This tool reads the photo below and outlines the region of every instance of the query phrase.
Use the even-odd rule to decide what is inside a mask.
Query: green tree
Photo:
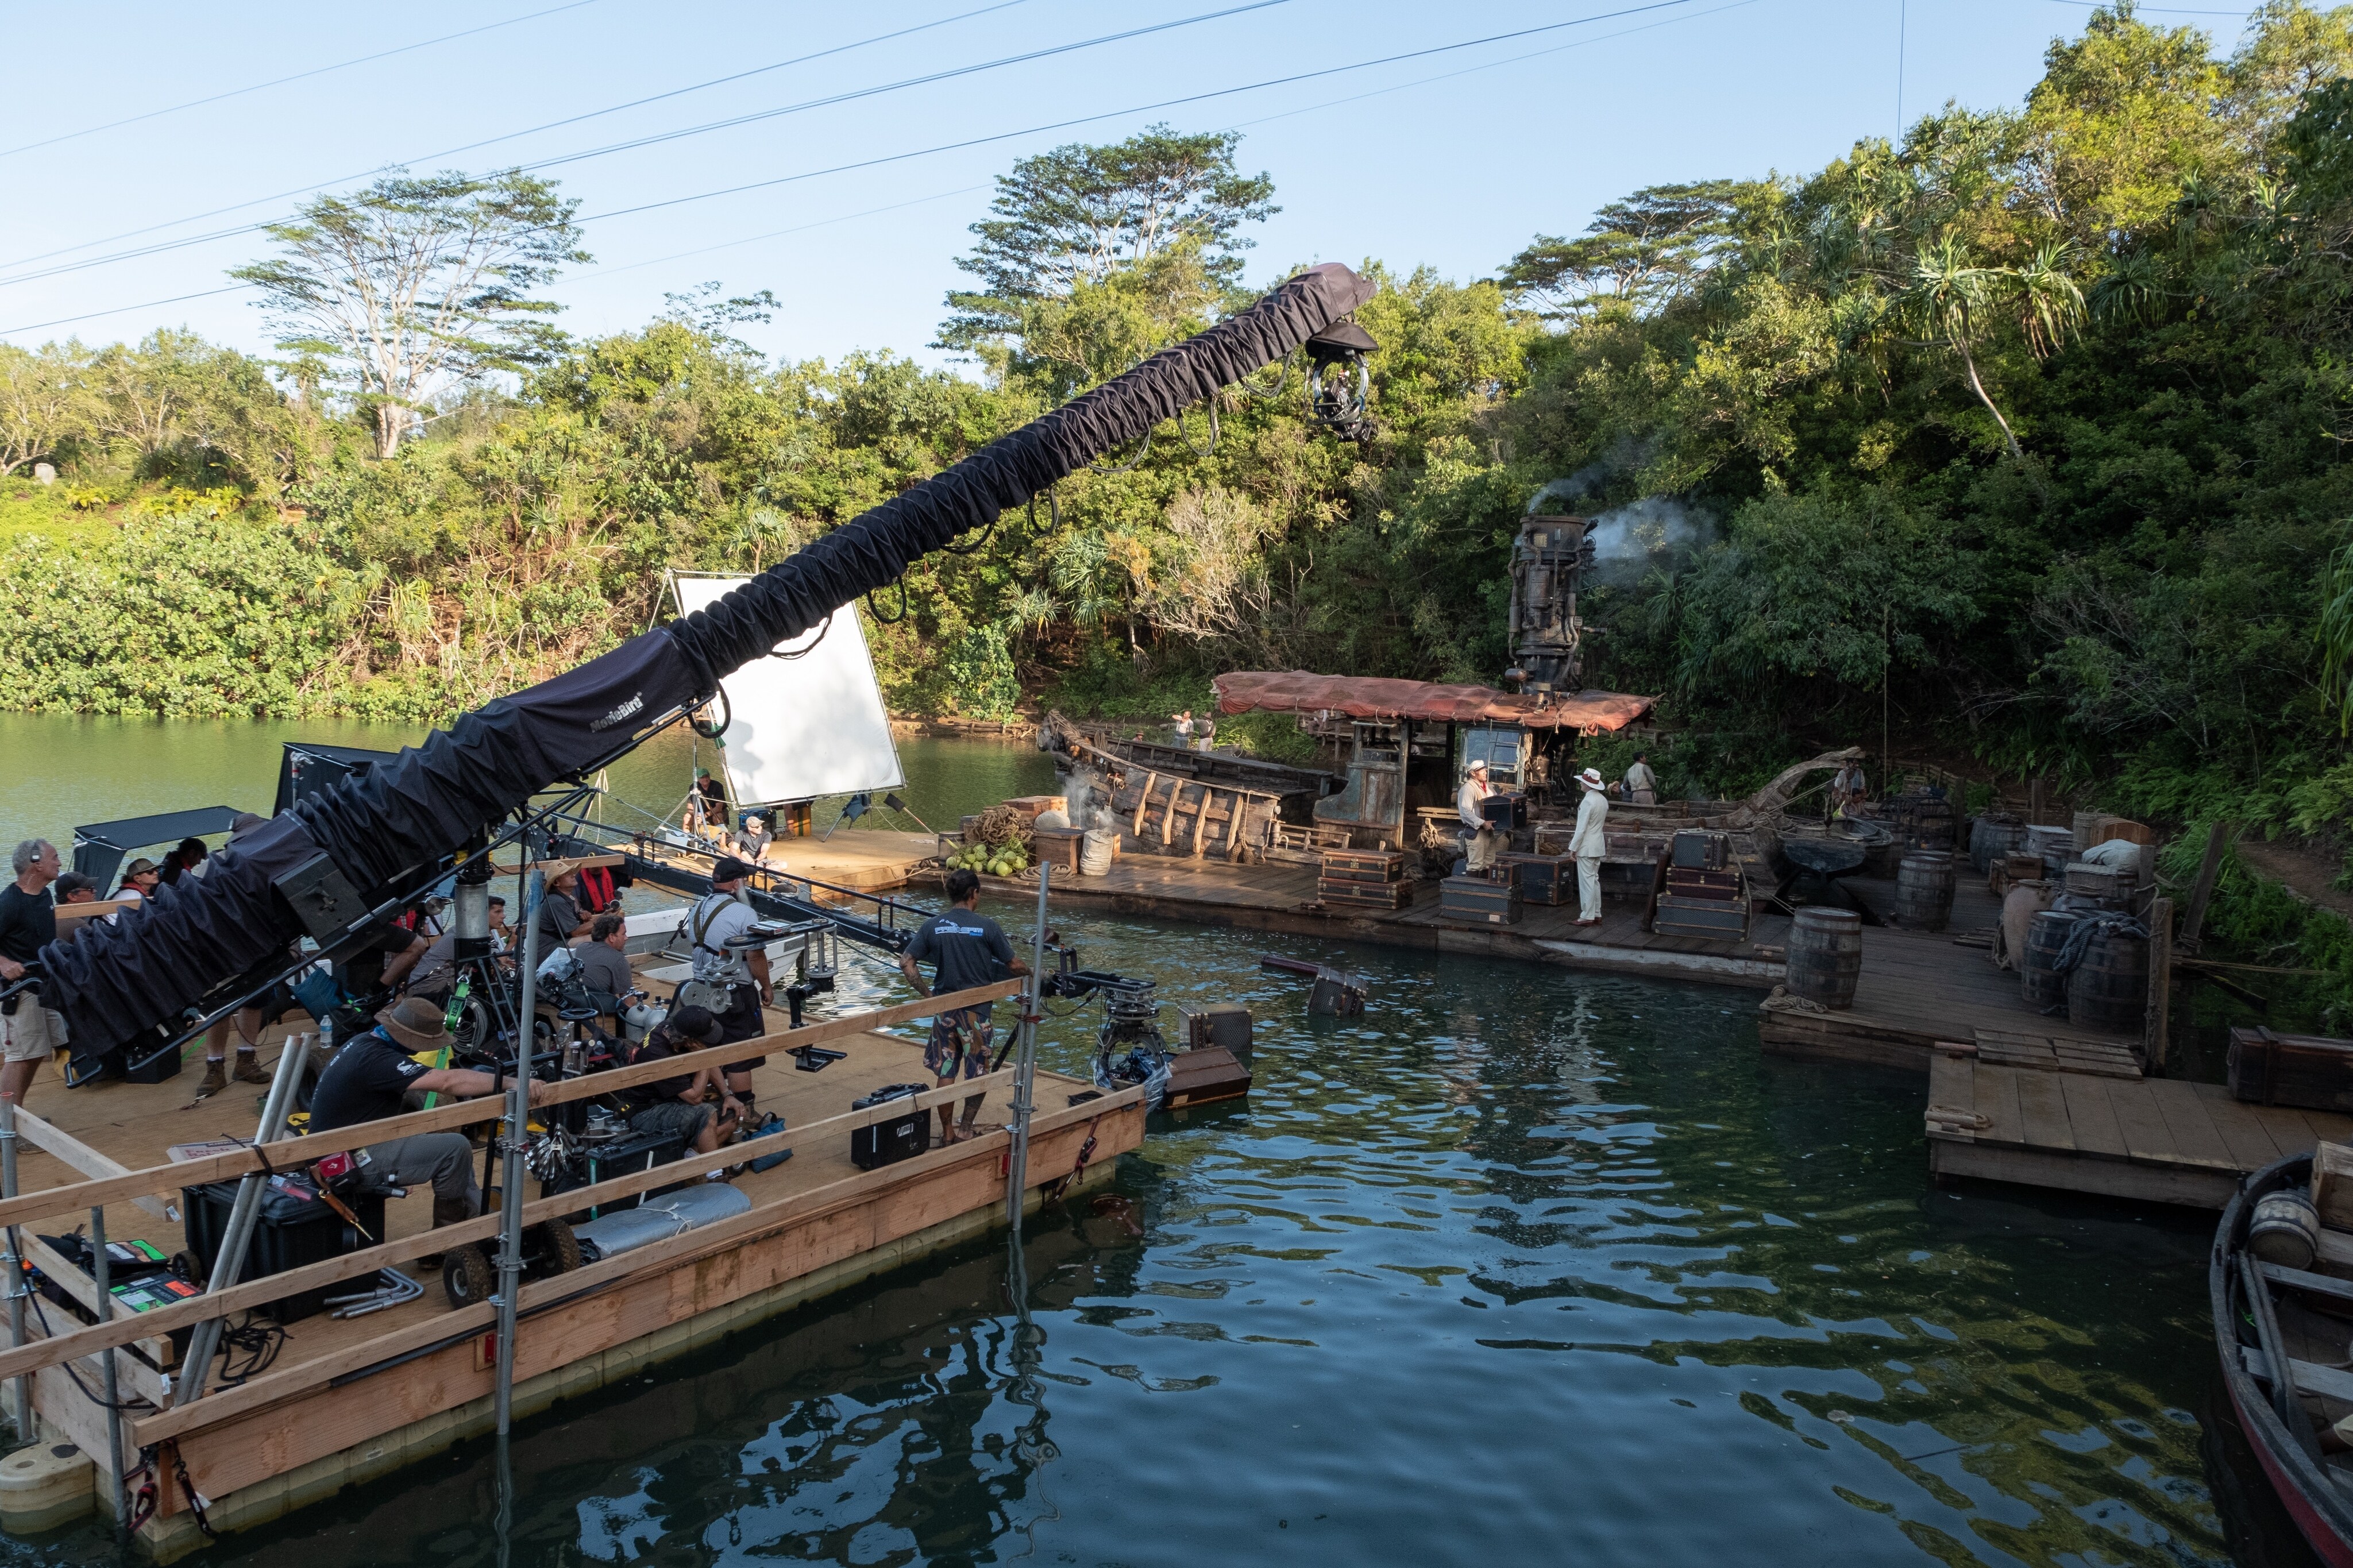
[[[1552,319],[1569,319],[1613,300],[1648,315],[1703,284],[1716,262],[1732,251],[1743,205],[1759,188],[1747,182],[1713,180],[1648,187],[1602,207],[1583,236],[1574,239],[1540,235],[1504,268],[1500,279],[1506,289]]]
[[[561,308],[531,293],[571,265],[591,259],[577,245],[576,200],[561,199],[554,183],[510,172],[484,178],[448,173],[421,177],[386,175],[356,196],[325,195],[305,203],[296,222],[264,226],[280,254],[230,273],[259,288],[280,348],[328,364],[375,425],[377,457],[389,459],[397,450],[414,416],[442,386],[545,363],[561,341],[546,319]]]

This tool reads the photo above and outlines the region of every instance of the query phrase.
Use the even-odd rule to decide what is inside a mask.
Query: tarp
[[[1572,729],[1583,733],[1613,732],[1645,717],[1655,701],[1654,698],[1588,689],[1574,696],[1512,694],[1480,686],[1439,684],[1390,679],[1339,677],[1294,670],[1290,672],[1229,672],[1213,680],[1221,713],[1239,714],[1255,710],[1297,713],[1331,712],[1359,719],[1514,724],[1532,729]]]
[[[166,845],[175,846],[185,837],[227,834],[237,813],[227,805],[216,805],[76,826],[73,870],[100,883],[101,898],[114,886],[116,871],[132,850]]]

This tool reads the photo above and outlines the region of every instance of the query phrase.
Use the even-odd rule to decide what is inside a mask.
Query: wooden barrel
[[[2074,858],[2074,837],[2072,829],[2052,826],[2031,826],[2027,827],[2024,847],[2026,852],[2037,856],[2043,861],[2047,875],[2055,880],[2063,879],[2064,867]]]
[[[1852,1007],[1862,961],[1861,916],[1851,910],[1808,906],[1797,910],[1788,937],[1786,984],[1789,991],[1836,1010]]]
[[[2112,925],[2094,934],[2078,965],[2065,977],[2069,1020],[2085,1026],[2128,1032],[2138,1032],[2144,1021],[2147,991],[2147,938],[2124,935]]]
[[[2056,973],[2055,963],[2078,917],[2075,912],[2046,909],[2035,914],[2031,921],[2020,969],[2022,998],[2029,1006],[2039,1010],[2063,1005],[2068,994],[2064,977]]]
[[[2306,1193],[2291,1189],[2274,1192],[2259,1200],[2253,1210],[2245,1249],[2261,1261],[2295,1269],[2309,1269],[2317,1256],[2321,1226],[2316,1209]]]
[[[1973,866],[1980,872],[1987,872],[2006,858],[2019,852],[2025,840],[2025,825],[2015,818],[2002,816],[1990,815],[1975,819],[1971,837],[1971,858]]]
[[[1895,915],[1903,926],[1933,931],[1943,931],[1948,922],[1954,896],[1956,877],[1953,856],[1943,851],[1915,850],[1903,857],[1898,867]]]

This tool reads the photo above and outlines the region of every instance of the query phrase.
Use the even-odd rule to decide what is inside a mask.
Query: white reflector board
[[[721,754],[731,797],[738,808],[900,787],[904,778],[859,617],[851,605],[837,612],[823,631],[795,639],[782,649],[792,658],[763,657],[722,679],[729,717]],[[681,616],[701,610],[750,579],[743,576],[672,574],[672,584]]]

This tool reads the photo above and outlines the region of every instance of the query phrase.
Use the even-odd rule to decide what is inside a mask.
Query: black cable
[[[897,581],[900,595],[900,605],[898,613],[892,616],[883,616],[876,604],[873,591],[869,591],[865,596],[870,613],[874,620],[880,625],[895,625],[904,621],[908,612],[907,592],[902,575]]]
[[[126,1401],[110,1402],[84,1383],[72,1360],[69,1359],[54,1363],[60,1367],[86,1399],[101,1408],[125,1413],[158,1410],[153,1402],[141,1396]],[[41,1299],[37,1291],[26,1289],[26,1295],[44,1338],[53,1339],[58,1337],[47,1322],[40,1304]]]
[[[249,1310],[240,1314],[240,1321],[233,1327],[225,1324],[219,1337],[221,1365],[216,1383],[218,1387],[237,1386],[265,1372],[276,1362],[288,1339],[286,1327],[273,1321],[259,1321],[255,1313]],[[247,1359],[239,1363],[230,1352],[242,1352]]]

